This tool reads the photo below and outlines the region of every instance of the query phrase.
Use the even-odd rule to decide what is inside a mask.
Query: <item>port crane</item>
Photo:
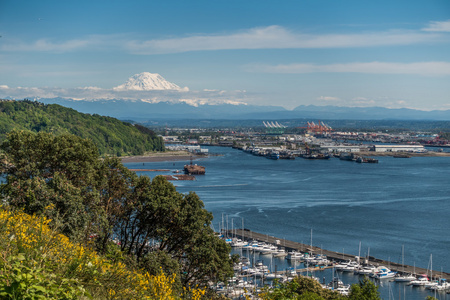
[[[309,133],[316,134],[325,134],[329,133],[334,130],[330,126],[319,120],[317,125],[315,122],[311,121],[312,122],[307,122],[307,126],[305,127],[296,127],[298,128],[307,129],[305,130]]]

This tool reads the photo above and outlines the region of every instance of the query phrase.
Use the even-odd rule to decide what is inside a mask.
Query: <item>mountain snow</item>
[[[131,91],[129,90],[138,91],[164,90],[171,90],[186,91],[190,90],[187,87],[181,88],[177,85],[166,80],[160,75],[156,73],[142,72],[144,73],[136,74],[131,77],[123,84],[113,88],[113,90],[118,91]]]

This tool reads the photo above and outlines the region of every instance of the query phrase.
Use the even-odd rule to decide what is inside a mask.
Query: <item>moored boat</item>
[[[415,286],[425,286],[426,283],[429,282],[428,276],[426,274],[422,274],[420,277],[415,280],[412,280],[410,283],[410,285]]]
[[[396,274],[396,272],[392,271],[386,267],[382,266],[377,268],[377,272],[371,275],[370,277],[377,279],[383,279],[394,278]]]
[[[417,279],[416,278],[414,275],[410,274],[398,274],[394,277],[394,281],[399,282],[410,282]]]

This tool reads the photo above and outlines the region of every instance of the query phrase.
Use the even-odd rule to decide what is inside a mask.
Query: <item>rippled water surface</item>
[[[329,160],[307,160],[299,158],[292,160],[273,160],[254,156],[232,148],[211,147],[209,151],[219,155],[194,161],[206,167],[206,175],[197,177],[197,181],[174,181],[178,191],[184,193],[195,190],[205,204],[205,208],[214,213],[214,225],[217,231],[223,215],[228,217],[228,227],[236,226],[240,228],[243,220],[245,227],[251,230],[295,241],[309,243],[311,228],[313,232],[313,244],[326,249],[358,255],[360,241],[362,246],[361,255],[366,255],[369,250],[371,256],[401,263],[401,249],[404,244],[405,264],[428,268],[431,253],[433,258],[433,269],[450,272],[450,157],[419,157],[405,158],[379,157],[379,164],[360,164],[333,158]],[[127,163],[128,168],[181,169],[188,161],[181,162]],[[151,172],[137,172],[152,177],[161,173]]]

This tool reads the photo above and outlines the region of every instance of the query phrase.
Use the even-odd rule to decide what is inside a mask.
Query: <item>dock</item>
[[[264,242],[283,247],[288,251],[294,251],[307,252],[315,254],[321,254],[326,255],[329,260],[337,262],[348,260],[356,260],[356,255],[349,254],[331,251],[317,247],[288,240],[251,231],[247,229],[236,229],[232,231],[228,230],[229,235],[233,234],[236,237],[246,241],[255,240],[260,242]],[[368,258],[364,257],[359,258],[361,262],[378,266],[385,266],[394,271],[400,273],[408,273],[420,275],[421,274],[426,274],[430,272],[429,270],[422,268],[410,266],[375,258],[376,257],[369,256]],[[433,278],[445,278],[448,282],[450,279],[450,273],[434,270],[432,271]]]

